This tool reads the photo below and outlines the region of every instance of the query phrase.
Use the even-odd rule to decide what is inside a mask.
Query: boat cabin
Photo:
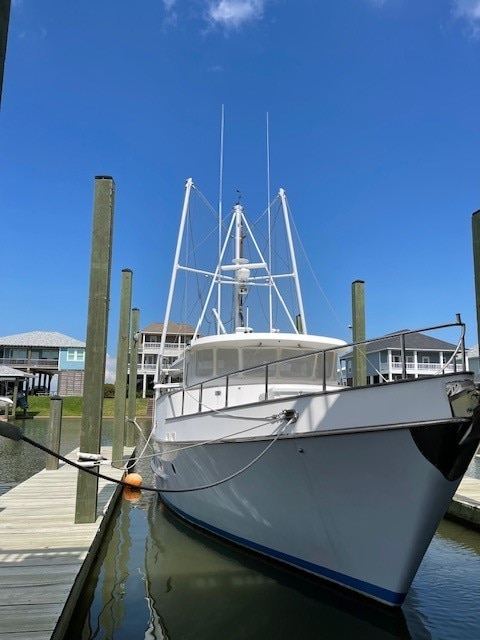
[[[244,384],[263,382],[268,375],[268,382],[296,384],[296,383],[317,385],[322,384],[326,373],[326,382],[329,386],[338,384],[337,369],[338,351],[329,351],[326,355],[326,364],[324,373],[324,355],[321,350],[343,345],[342,341],[326,338],[289,334],[278,337],[271,334],[244,334],[240,337],[236,335],[229,335],[201,338],[192,343],[185,351],[184,358],[173,365],[173,373],[183,371],[185,386],[189,387],[201,384],[219,385],[223,382],[217,378],[234,375],[236,381],[241,379]],[[268,374],[265,369],[268,363]]]

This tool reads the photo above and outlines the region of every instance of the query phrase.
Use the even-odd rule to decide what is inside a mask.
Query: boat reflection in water
[[[391,611],[379,605],[339,591],[315,579],[299,575],[247,554],[203,533],[180,520],[160,503],[149,511],[151,537],[147,538],[146,559],[147,585],[152,611],[152,625],[158,624],[165,636],[172,639],[189,638],[200,640],[210,640],[214,638],[244,639],[251,638],[273,639],[286,638],[350,638],[374,640],[410,637],[403,613],[397,610]],[[157,633],[154,637],[163,637]]]
[[[245,639],[320,638],[355,638],[359,640],[388,640],[410,638],[402,611],[389,609],[370,601],[347,595],[313,578],[302,576],[250,555],[202,532],[181,521],[152,496],[143,496],[137,504],[123,501],[107,538],[104,550],[84,592],[67,635],[70,640],[77,638],[135,638],[181,640]]]

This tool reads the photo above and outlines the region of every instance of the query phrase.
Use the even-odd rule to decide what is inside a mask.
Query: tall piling
[[[477,327],[477,344],[480,344],[480,210],[478,210],[472,214],[472,230],[473,248],[474,270],[475,292]]]
[[[131,315],[130,359],[129,365],[128,386],[127,414],[128,420],[126,426],[125,445],[129,447],[134,446],[135,434],[135,428],[133,422],[136,416],[136,403],[137,383],[139,339],[139,314],[140,312],[138,308],[133,308]]]
[[[50,400],[50,412],[47,442],[48,449],[60,454],[61,427],[62,417],[62,409],[63,401],[61,397],[57,396],[52,396]],[[57,470],[59,466],[59,461],[57,457],[47,454],[46,459],[46,470]]]
[[[104,389],[109,306],[114,209],[115,183],[110,176],[95,176],[93,225],[86,346],[83,405],[80,441],[80,450],[89,453],[100,453]],[[98,477],[79,471],[77,485],[75,523],[90,523],[95,521],[97,516]]]
[[[365,324],[365,315],[364,280],[357,280],[352,283],[352,329],[353,343],[365,341],[366,337]],[[366,384],[366,345],[362,344],[354,347],[353,352],[354,386],[361,386]]]
[[[115,394],[114,407],[114,424],[112,444],[112,465],[118,467],[123,466],[123,458],[125,434],[127,384],[128,357],[130,333],[130,322],[132,291],[132,271],[129,269],[122,269],[121,293],[119,327],[116,362]]]

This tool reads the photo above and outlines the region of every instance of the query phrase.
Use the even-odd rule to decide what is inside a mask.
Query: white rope
[[[215,443],[225,441],[229,438],[240,435],[253,430],[257,429],[270,423],[284,418],[283,411],[281,413],[275,416],[268,417],[267,421],[249,428],[228,434],[228,436],[221,436],[217,438],[204,441],[183,446],[176,449],[170,449],[164,453],[169,455],[173,453],[181,452],[185,450]],[[155,453],[142,456],[144,452],[142,450],[142,454],[135,459],[135,460],[152,458],[163,454]],[[150,437],[153,433],[153,429],[150,435]],[[231,417],[238,417],[236,416],[228,416]]]
[[[218,481],[205,485],[179,489],[169,489],[161,488],[157,490],[161,493],[184,493],[203,490],[215,487],[231,480],[243,473],[250,468],[263,457],[284,432],[287,427],[296,420],[296,416],[286,421],[284,425],[275,437],[259,455],[246,465],[234,473]],[[155,468],[151,467],[156,475],[159,475]]]

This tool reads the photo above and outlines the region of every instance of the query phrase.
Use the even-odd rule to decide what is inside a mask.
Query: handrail
[[[225,380],[226,395],[224,407],[228,407],[228,390],[233,376],[256,370],[264,370],[263,378],[266,398],[268,397],[269,377],[269,367],[318,355],[323,355],[323,378],[322,383],[323,391],[326,391],[327,383],[327,360],[326,355],[331,352],[340,351],[345,353],[351,351],[355,346],[370,345],[387,339],[399,337],[402,363],[402,380],[407,378],[406,348],[405,337],[413,334],[457,327],[461,328],[461,336],[448,362],[444,363],[435,375],[443,374],[447,367],[454,361],[454,369],[456,373],[456,355],[461,352],[462,371],[465,371],[466,363],[464,338],[465,334],[465,325],[457,313],[457,322],[431,326],[419,329],[402,331],[377,338],[368,339],[339,346],[334,346],[276,360],[265,364],[256,365],[213,377],[194,384],[182,386],[183,398],[185,393],[196,389],[200,389],[198,401],[200,412],[201,410],[205,386],[220,380]],[[184,411],[184,400],[182,400],[182,416]]]

